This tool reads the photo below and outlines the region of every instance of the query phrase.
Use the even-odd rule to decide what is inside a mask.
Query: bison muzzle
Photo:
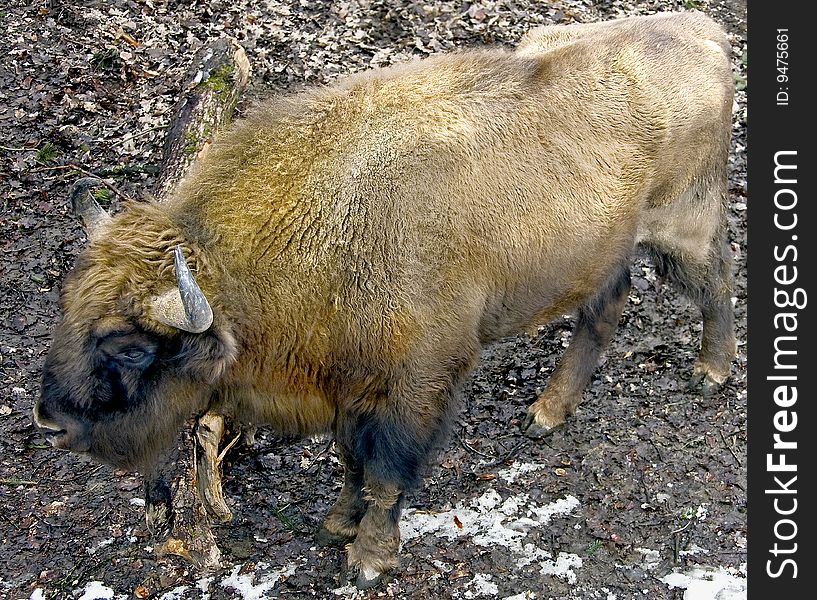
[[[63,287],[63,317],[54,334],[35,417],[57,447],[85,453],[122,468],[145,470],[170,448],[185,420],[209,410],[241,422],[267,423],[288,434],[333,433],[345,468],[344,487],[322,526],[321,538],[348,543],[348,561],[363,588],[397,565],[401,508],[445,434],[453,413],[455,394],[486,344],[577,310],[573,339],[543,392],[529,408],[528,426],[541,431],[561,425],[576,408],[603,349],[613,335],[630,289],[629,269],[634,250],[644,248],[660,273],[676,283],[702,309],[702,345],[690,379],[707,391],[727,380],[735,348],[725,189],[733,96],[730,48],[722,30],[701,13],[679,13],[531,30],[515,51],[488,49],[462,51],[352,76],[337,84],[270,100],[223,133],[195,171],[180,184],[167,203],[133,203],[111,219],[92,209],[90,240]]]

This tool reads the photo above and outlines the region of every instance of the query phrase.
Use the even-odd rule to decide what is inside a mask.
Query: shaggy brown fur
[[[549,386],[530,409],[530,422],[541,429],[556,426],[575,410],[600,352],[612,336],[629,289],[629,259],[639,242],[701,307],[704,318],[702,349],[694,374],[711,387],[727,378],[733,353],[730,264],[724,220],[732,90],[728,44],[721,29],[701,14],[686,13],[531,31],[515,53],[499,49],[464,51],[352,76],[339,84],[269,101],[223,136],[166,205],[139,204],[113,219],[85,251],[64,291],[64,315],[46,365],[37,422],[56,431],[55,445],[83,451],[124,467],[144,467],[166,448],[185,419],[209,408],[243,421],[271,423],[289,434],[334,431],[347,471],[343,492],[324,525],[327,538],[353,540],[348,557],[366,586],[396,564],[400,507],[449,423],[456,389],[487,343],[577,309],[579,314],[574,340]],[[152,309],[156,297],[174,286],[172,249],[180,243],[215,316],[210,330],[193,335],[160,323]]]

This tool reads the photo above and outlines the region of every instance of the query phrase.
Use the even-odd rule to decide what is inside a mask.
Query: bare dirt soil
[[[0,474],[0,598],[427,598],[681,599],[691,589],[697,599],[745,597],[746,525],[746,206],[745,3],[737,0],[687,1],[505,1],[450,2],[273,0],[42,0],[11,0],[0,5]],[[569,339],[572,322],[567,317],[530,336],[515,337],[489,348],[465,389],[451,439],[405,515],[401,570],[391,582],[368,592],[356,592],[343,577],[343,550],[315,547],[312,536],[339,489],[341,469],[330,440],[287,441],[262,428],[256,446],[231,451],[225,469],[225,491],[236,518],[214,529],[225,560],[223,569],[205,575],[178,557],[157,557],[144,525],[140,477],[52,450],[30,421],[43,361],[59,311],[58,292],[86,238],[65,202],[71,184],[88,171],[106,176],[111,183],[110,210],[149,196],[182,75],[202,42],[225,33],[239,38],[253,65],[250,97],[328,82],[350,72],[468,45],[514,45],[531,25],[583,21],[690,8],[699,8],[721,22],[730,34],[737,87],[730,175],[730,233],[736,260],[735,304],[740,344],[732,378],[717,396],[705,399],[685,389],[700,337],[700,317],[691,303],[658,281],[649,263],[637,259],[632,270],[634,286],[618,332],[576,414],[566,426],[541,442],[523,436],[519,425]]]

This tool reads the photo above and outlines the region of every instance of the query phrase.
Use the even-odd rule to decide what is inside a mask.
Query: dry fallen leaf
[[[179,556],[192,562],[192,556],[182,540],[176,538],[170,537],[158,548],[158,554],[167,554]]]
[[[454,570],[450,572],[449,576],[449,580],[453,580],[470,576],[471,572],[463,565],[458,565]]]

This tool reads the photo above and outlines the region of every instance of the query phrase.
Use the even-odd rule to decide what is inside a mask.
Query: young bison
[[[348,562],[365,588],[397,565],[400,509],[453,417],[455,393],[487,344],[577,309],[578,318],[572,341],[544,391],[528,410],[529,426],[549,430],[576,409],[601,352],[613,334],[630,288],[629,263],[637,245],[653,255],[659,271],[680,285],[703,311],[703,338],[692,378],[709,390],[727,379],[735,349],[726,225],[726,175],[733,91],[729,46],[721,29],[701,13],[680,13],[532,30],[515,52],[498,49],[462,51],[352,76],[337,84],[270,101],[226,132],[167,204],[135,203],[114,218],[101,218],[63,291],[64,316],[54,335],[34,416],[57,447],[86,453],[124,469],[146,469],[171,445],[185,420],[209,410],[246,422],[271,424],[283,432],[306,435],[333,431],[345,468],[344,486],[323,525],[322,538],[349,542]]]

